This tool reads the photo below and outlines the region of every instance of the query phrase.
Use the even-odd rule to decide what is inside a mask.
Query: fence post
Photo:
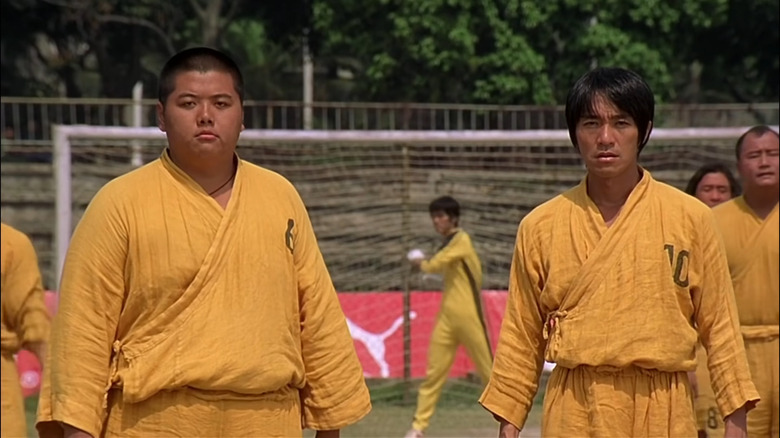
[[[412,271],[412,267],[407,261],[405,252],[409,250],[411,239],[411,222],[410,218],[411,212],[411,179],[410,168],[409,145],[402,145],[402,197],[401,201],[402,205],[402,238],[403,246],[402,263],[409,267],[403,270],[404,274],[403,327],[404,371],[404,387],[403,400],[406,404],[411,398],[411,321],[410,317],[411,307],[411,293],[410,286]]]
[[[72,229],[72,202],[71,159],[70,140],[63,125],[53,124],[51,128],[53,151],[53,169],[55,184],[55,227],[54,231],[56,260],[55,265],[55,278],[54,290],[59,291],[59,284]]]
[[[132,118],[131,122],[133,127],[139,127],[143,126],[142,116],[143,114],[143,83],[139,80],[134,86],[132,92],[133,103],[132,108]],[[131,164],[135,167],[140,167],[143,163],[142,150],[142,146],[140,141],[136,139],[131,141],[131,151],[132,149]]]

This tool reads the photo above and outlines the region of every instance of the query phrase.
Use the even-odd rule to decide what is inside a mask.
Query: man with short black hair
[[[429,424],[459,346],[463,345],[471,358],[483,383],[487,382],[492,364],[492,354],[481,300],[482,266],[469,235],[459,226],[460,216],[460,205],[452,196],[442,196],[429,203],[429,212],[435,231],[443,237],[443,243],[437,252],[428,259],[410,253],[410,262],[426,273],[437,273],[443,276],[443,289],[441,305],[430,342],[426,377],[419,389],[417,407],[412,426],[406,438],[420,438]]]

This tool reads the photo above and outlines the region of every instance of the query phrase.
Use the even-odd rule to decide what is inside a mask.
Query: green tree
[[[725,20],[726,12],[726,0],[554,0],[547,2],[524,1],[519,2],[524,30],[534,36],[533,45],[546,55],[547,70],[553,79],[556,101],[562,102],[571,83],[588,69],[597,66],[619,66],[635,70],[646,78],[661,101],[673,101],[677,99],[677,76],[688,77],[692,37]]]
[[[372,100],[391,100],[437,102],[469,101],[503,103],[526,101],[545,104],[552,101],[548,80],[544,71],[544,58],[530,46],[522,34],[514,33],[502,12],[493,2],[468,0],[384,0],[377,2],[363,2],[352,0],[331,0],[313,2],[313,18],[316,35],[320,39],[317,57],[356,58],[362,67],[356,92]]]
[[[691,48],[692,53],[691,58],[701,63],[701,91],[693,100],[707,102],[747,102],[778,101],[780,97],[780,61],[778,57],[780,36],[780,6],[776,0],[728,0],[727,21],[698,35]]]
[[[561,102],[572,82],[590,68],[600,65],[615,65],[633,69],[644,75],[662,100],[674,100],[678,97],[679,77],[689,78],[695,37],[726,21],[728,0],[434,0],[423,2],[412,0],[385,0],[368,4],[352,0],[315,1],[314,15],[318,33],[322,39],[320,55],[355,56],[363,66],[361,94],[373,100],[385,100],[392,95],[404,100],[512,103],[541,103]]]
[[[618,65],[636,70],[647,78],[661,102],[750,102],[778,100],[778,4],[775,0],[396,0],[304,0],[292,3],[273,0],[258,3],[239,0],[5,0],[0,3],[0,52],[3,95],[80,96],[128,97],[138,79],[146,83],[147,96],[153,95],[160,66],[173,52],[189,46],[205,44],[228,50],[245,69],[248,94],[251,98],[297,100],[301,97],[301,61],[303,29],[313,30],[309,41],[316,65],[315,92],[317,100],[343,100],[534,104],[561,103],[574,80],[593,66]]]

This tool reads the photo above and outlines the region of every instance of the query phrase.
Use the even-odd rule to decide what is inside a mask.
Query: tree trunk
[[[201,17],[203,29],[202,34],[202,44],[206,46],[216,48],[218,44],[221,31],[221,12],[223,0],[210,0],[204,10],[205,14]]]

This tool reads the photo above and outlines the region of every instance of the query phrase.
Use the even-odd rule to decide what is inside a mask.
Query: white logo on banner
[[[348,318],[346,319],[349,330],[353,339],[363,343],[371,356],[378,365],[380,369],[380,376],[385,378],[390,376],[390,369],[385,356],[386,352],[385,340],[401,327],[403,323],[403,316],[399,316],[388,329],[380,333],[372,333],[359,326]],[[417,314],[412,310],[409,314],[410,319],[415,319]]]

